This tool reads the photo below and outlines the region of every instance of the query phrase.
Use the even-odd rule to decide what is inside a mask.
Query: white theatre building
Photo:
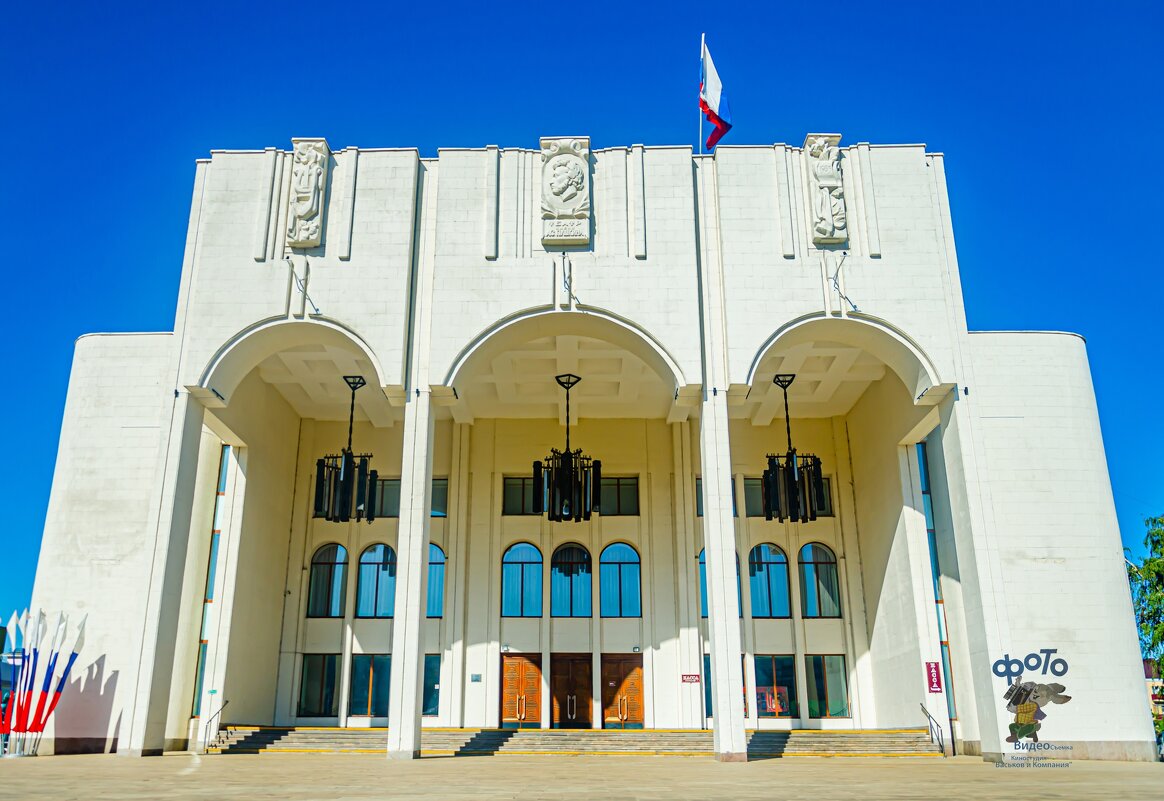
[[[218,151],[198,162],[173,332],[84,335],[77,343],[32,605],[88,618],[86,644],[43,751],[112,750],[133,755],[198,746],[222,724],[382,728],[388,755],[416,756],[423,727],[712,729],[719,759],[743,759],[751,729],[915,729],[936,720],[959,753],[1006,754],[1015,717],[1003,696],[1012,677],[1058,684],[1071,701],[1046,707],[1039,739],[1071,747],[1071,758],[1152,759],[1153,737],[1098,416],[1083,339],[1067,332],[968,332],[942,157],[920,145],[842,145],[837,134],[810,134],[802,146],[736,146],[697,156],[689,146],[592,148],[588,137],[546,137],[533,149],[446,149],[427,159],[411,149],[331,149],[324,139],[294,139],[290,150]],[[533,463],[563,448],[569,424],[570,446],[602,466],[585,474],[566,521],[536,509],[556,502],[548,471],[535,487]],[[794,495],[764,478],[771,453],[784,460],[790,438],[798,454],[818,457],[821,475],[798,468]],[[326,458],[348,446],[356,453],[376,472],[337,482]],[[580,376],[568,399],[555,377]],[[776,375],[792,379],[786,401]]]

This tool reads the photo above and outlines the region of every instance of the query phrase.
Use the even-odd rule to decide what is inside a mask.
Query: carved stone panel
[[[847,216],[842,177],[842,168],[839,146],[840,134],[808,134],[804,144],[804,150],[807,166],[807,179],[809,183],[812,240],[814,244],[842,244],[848,241]]]
[[[542,244],[548,247],[558,245],[585,245],[590,243],[590,200],[591,194],[589,160],[589,137],[540,138],[542,161],[541,202],[543,225]]]
[[[324,139],[292,139],[293,146],[291,179],[287,220],[287,245],[292,248],[312,248],[321,245],[323,238],[324,207],[331,150]]]

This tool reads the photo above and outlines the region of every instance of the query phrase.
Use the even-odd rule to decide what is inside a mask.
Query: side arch
[[[942,380],[934,363],[919,345],[903,331],[887,321],[868,315],[854,313],[844,318],[816,314],[804,316],[788,322],[776,330],[758,349],[749,367],[746,384],[754,384],[761,363],[775,350],[814,340],[835,342],[864,350],[883,361],[901,380],[916,402],[932,388],[942,385]]]
[[[314,318],[310,320],[290,320],[280,317],[257,322],[233,335],[215,352],[202,372],[197,384],[187,388],[209,406],[223,406],[249,372],[268,357],[285,350],[310,345],[334,346],[352,351],[366,360],[371,365],[374,375],[368,377],[368,383],[380,388],[387,386],[385,373],[378,357],[365,340],[351,329],[337,321],[325,318]]]

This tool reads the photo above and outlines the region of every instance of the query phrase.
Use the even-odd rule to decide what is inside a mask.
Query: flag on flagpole
[[[707,47],[704,38],[702,42],[701,63],[700,106],[707,119],[714,127],[706,141],[706,146],[710,151],[732,127],[729,102]]]

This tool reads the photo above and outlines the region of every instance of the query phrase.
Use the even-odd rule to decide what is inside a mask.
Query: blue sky
[[[1139,550],[1145,515],[1164,514],[1161,340],[1157,308],[1164,284],[1154,247],[1164,218],[1162,160],[1155,146],[1161,126],[1161,7],[1152,3],[940,4],[870,3],[696,4],[302,4],[283,2],[266,7],[208,3],[68,5],[15,4],[8,9],[0,58],[0,120],[8,142],[0,196],[5,284],[3,354],[10,389],[0,395],[10,448],[0,488],[7,519],[0,538],[0,615],[29,600],[49,492],[74,340],[84,332],[171,330],[196,158],[215,148],[287,147],[291,136],[325,135],[334,148],[412,146],[431,156],[438,146],[535,146],[540,134],[587,133],[595,145],[693,143],[697,133],[698,38],[704,30],[731,101],[735,124],[724,143],[801,143],[807,131],[842,131],[846,142],[922,142],[946,154],[954,225],[971,329],[1066,329],[1086,336],[1124,542]]]

